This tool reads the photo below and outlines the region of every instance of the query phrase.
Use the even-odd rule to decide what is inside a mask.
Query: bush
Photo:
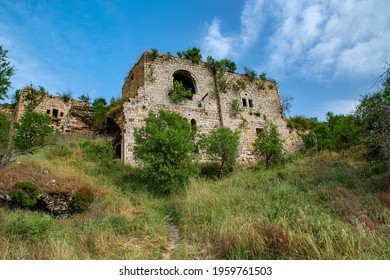
[[[33,183],[29,182],[18,182],[20,183],[16,183],[12,190],[10,194],[10,196],[12,200],[12,204],[15,206],[26,209],[30,209],[34,207],[37,203],[39,194],[38,190],[38,186]]]
[[[173,103],[176,103],[187,100],[192,98],[193,93],[192,93],[191,89],[186,88],[181,81],[176,81],[176,79],[173,83],[173,86],[169,93],[169,96]]]
[[[194,63],[197,64],[201,61],[202,57],[201,53],[199,48],[194,47],[191,49],[189,49],[186,51],[177,52],[177,54],[180,58],[184,58],[190,60]]]
[[[94,195],[91,189],[85,187],[80,189],[79,189],[73,198],[72,209],[72,211],[76,213],[80,213],[86,211],[94,200]]]
[[[208,155],[220,161],[219,169],[221,174],[224,171],[232,171],[236,161],[238,157],[239,133],[234,131],[227,127],[221,127],[213,129],[208,135],[202,135],[199,142],[200,146],[206,153]]]
[[[257,158],[265,158],[267,168],[271,162],[271,161],[275,161],[280,160],[284,152],[283,145],[278,133],[275,125],[271,124],[267,124],[263,129],[263,130],[258,133],[257,138],[253,144],[253,148],[254,148],[253,152]]]
[[[21,118],[19,123],[15,124],[15,135],[13,138],[13,143],[16,148],[21,151],[25,151],[37,147],[41,147],[47,144],[48,136],[53,132],[53,128],[51,126],[51,120],[45,115],[41,113],[33,112],[26,112]]]
[[[10,122],[6,115],[4,113],[0,113],[0,151],[3,149],[7,148],[9,143],[9,134]]]
[[[192,129],[188,121],[178,114],[170,111],[161,110],[157,113],[150,112],[148,117],[145,120],[146,125],[135,131],[134,135],[135,139],[134,155],[143,163],[145,177],[151,181],[153,185],[153,191],[163,194],[168,194],[175,190],[182,189],[188,182],[190,176],[196,172],[194,161],[195,159],[194,155],[195,147],[193,141],[194,136],[196,132]]]

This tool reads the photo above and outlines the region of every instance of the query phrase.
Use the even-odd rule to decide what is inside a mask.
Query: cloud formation
[[[387,17],[390,13],[390,6],[381,0],[363,1],[356,0],[340,1],[336,0],[328,1],[320,0],[292,1],[288,2],[277,0],[280,13],[274,13],[279,23],[270,39],[268,47],[269,51],[269,57],[268,66],[275,70],[296,69],[303,75],[310,73],[320,79],[334,78],[345,75],[352,76],[357,76],[371,73],[381,67],[385,59],[390,57],[390,21]]]
[[[249,0],[245,2],[240,18],[241,29],[240,34],[236,34],[231,36],[223,35],[221,32],[221,21],[216,17],[209,26],[207,34],[203,40],[203,49],[207,55],[210,55],[218,59],[227,57],[238,56],[246,49],[255,43],[260,33],[264,19],[260,15],[264,4],[264,0]]]

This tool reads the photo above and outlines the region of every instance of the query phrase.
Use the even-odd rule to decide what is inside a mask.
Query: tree
[[[293,103],[292,103],[294,99],[292,96],[286,95],[282,95],[281,98],[281,102],[283,114],[288,113],[290,113],[290,111],[293,105]]]
[[[266,167],[270,166],[271,161],[276,161],[281,158],[284,152],[283,144],[277,131],[277,127],[272,124],[266,124],[262,130],[257,134],[257,138],[253,144],[253,152],[256,157],[260,159],[265,159]]]
[[[207,134],[201,136],[199,142],[200,148],[204,150],[207,155],[219,161],[220,165],[219,169],[221,174],[225,171],[232,171],[238,157],[239,133],[238,131],[234,131],[227,127],[219,127],[214,129]]]
[[[362,139],[371,152],[372,155],[377,156],[381,154],[390,159],[390,66],[381,76],[383,89],[374,93],[365,95],[361,98],[360,103],[356,110],[356,116],[361,121],[363,126]]]
[[[154,190],[163,194],[168,194],[177,190],[182,189],[187,185],[190,176],[196,173],[194,153],[195,149],[193,141],[195,133],[186,119],[176,113],[164,110],[161,110],[157,113],[150,112],[147,118],[145,118],[145,126],[139,129],[134,132],[135,141],[134,152],[135,157],[141,161],[144,167],[144,173],[154,184]]]
[[[30,150],[34,148],[39,148],[44,146],[47,142],[48,136],[53,132],[53,128],[50,126],[51,122],[48,116],[44,114],[35,112],[26,112],[21,118],[19,123],[15,124],[15,134],[12,140],[15,148],[20,151],[26,151]]]
[[[9,136],[10,122],[6,115],[4,113],[0,113],[0,151],[5,149],[8,147],[9,143]]]
[[[87,103],[85,104],[89,105],[91,101],[91,99],[88,94],[84,95],[84,94],[78,97],[78,99],[82,102]]]
[[[106,119],[106,114],[108,110],[109,106],[108,107],[107,102],[104,98],[100,97],[93,100],[92,107],[93,107],[95,124],[96,128],[101,129],[103,126]]]
[[[7,92],[9,88],[11,85],[10,77],[14,74],[15,70],[13,66],[10,66],[10,62],[7,59],[7,50],[3,50],[3,46],[1,44],[0,47],[0,100],[3,100],[6,96],[7,98]]]

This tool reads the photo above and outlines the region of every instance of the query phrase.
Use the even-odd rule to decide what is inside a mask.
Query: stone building
[[[144,53],[128,74],[122,89],[122,98],[124,102],[120,110],[112,117],[118,125],[120,130],[116,138],[115,149],[120,154],[124,163],[131,164],[137,164],[132,151],[135,143],[134,136],[134,131],[144,125],[144,119],[150,111],[157,111],[161,109],[166,109],[179,113],[189,121],[201,133],[206,133],[218,126],[224,126],[240,131],[239,161],[245,163],[253,161],[252,146],[257,134],[264,126],[266,122],[276,125],[285,147],[289,152],[293,152],[298,148],[300,141],[295,131],[288,129],[283,115],[280,96],[275,82],[257,79],[250,79],[245,75],[227,72],[222,76],[216,77],[211,69],[203,62],[196,64],[189,60],[167,55],[159,55],[153,59],[148,53]],[[169,95],[175,80],[180,82],[193,92],[192,98],[178,103],[173,103]]]
[[[59,97],[48,94],[44,94],[38,98],[37,104],[34,109],[35,112],[44,113],[52,119],[52,126],[57,130],[65,134],[85,136],[94,134],[93,127],[94,123],[92,117],[92,108],[85,103],[72,99],[70,99],[66,102]],[[14,113],[14,120],[18,122],[27,109],[30,102],[27,97],[28,94],[35,90],[31,87],[26,87],[21,91]]]

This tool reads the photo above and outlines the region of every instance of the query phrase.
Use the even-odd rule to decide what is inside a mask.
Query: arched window
[[[173,81],[177,81],[182,83],[184,87],[191,90],[192,94],[195,94],[196,92],[196,85],[195,80],[191,73],[189,71],[183,70],[177,70],[173,75]]]
[[[191,119],[191,123],[190,121],[191,125],[191,129],[196,131],[197,127],[196,120],[195,119]]]

